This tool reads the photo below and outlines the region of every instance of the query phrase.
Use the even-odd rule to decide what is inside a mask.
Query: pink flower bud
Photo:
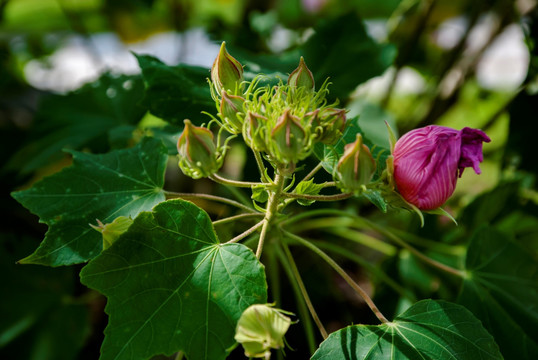
[[[394,179],[398,190],[405,200],[423,210],[431,210],[439,207],[452,195],[455,189],[458,176],[461,176],[466,167],[472,167],[477,174],[481,173],[479,163],[483,161],[482,142],[490,142],[490,138],[481,130],[466,127],[461,130],[457,130],[441,126],[433,125],[413,130],[407,133],[396,142],[393,153],[394,161]]]

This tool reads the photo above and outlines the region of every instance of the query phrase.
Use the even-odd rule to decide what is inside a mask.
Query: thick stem
[[[247,182],[242,181],[238,181],[224,178],[216,174],[214,174],[209,176],[210,179],[218,183],[238,187],[242,187],[249,188],[255,186],[263,185],[267,186],[271,184],[267,183]]]
[[[190,199],[201,199],[214,201],[224,203],[241,209],[246,211],[250,213],[258,213],[257,211],[238,202],[230,199],[213,195],[206,194],[200,193],[181,193],[169,191],[165,191],[165,195],[172,198],[179,198],[187,200]]]
[[[260,236],[256,253],[256,257],[260,259],[262,252],[265,240],[270,223],[275,215],[282,194],[284,183],[285,177],[281,174],[279,169],[276,170],[274,189],[269,189],[270,193],[266,209],[266,213],[263,221],[263,225]]]
[[[314,252],[324,260],[348,283],[357,294],[363,298],[366,303],[379,320],[383,323],[388,323],[389,321],[380,311],[366,292],[328,255],[316,246],[308,241],[294,234],[288,232],[284,230],[284,234],[291,239],[298,242],[308,248]]]

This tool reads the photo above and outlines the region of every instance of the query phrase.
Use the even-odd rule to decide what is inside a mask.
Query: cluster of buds
[[[311,154],[314,144],[321,143],[328,145],[335,144],[341,137],[346,125],[346,111],[336,107],[336,103],[327,104],[328,82],[323,83],[317,91],[314,76],[301,56],[297,69],[291,72],[286,83],[281,82],[277,85],[258,87],[259,76],[249,83],[243,80],[243,66],[228,53],[223,42],[212,67],[210,86],[219,117],[214,119],[220,124],[222,129],[233,135],[242,135],[246,144],[254,150],[265,155],[267,159],[275,165],[293,171],[297,163]],[[187,119],[184,132],[179,139],[178,148],[181,169],[189,176],[196,178],[211,176],[221,165],[225,147],[220,149],[214,143],[213,134],[206,128],[193,126]],[[350,144],[339,165],[337,176],[342,188],[356,190],[360,188],[366,178],[370,179],[372,174],[362,168],[373,168],[369,150],[361,142],[358,146]],[[361,174],[357,174],[356,162],[360,159]],[[361,149],[361,155],[351,154],[352,149]],[[347,164],[351,161],[355,162],[353,166]],[[356,171],[352,174],[346,171]]]

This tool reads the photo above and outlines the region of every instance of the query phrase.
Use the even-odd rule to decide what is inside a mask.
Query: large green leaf
[[[396,317],[393,322],[376,326],[362,325],[350,326],[333,333],[323,342],[312,358],[316,360],[325,359],[367,359],[378,360],[382,359],[469,360],[502,359],[498,347],[489,333],[483,328],[481,323],[466,309],[459,305],[443,301],[423,300],[415,304],[402,314]]]
[[[146,93],[143,102],[149,109],[152,114],[173,124],[183,126],[183,120],[188,118],[197,124],[208,122],[210,118],[200,113],[203,111],[216,113],[215,103],[212,99],[207,81],[211,72],[206,68],[184,65],[180,65],[172,67],[149,55],[137,55],[146,87]]]
[[[34,125],[26,140],[26,144],[14,154],[7,165],[10,169],[16,169],[23,173],[28,173],[36,170],[50,162],[61,158],[63,149],[76,149],[89,148],[96,152],[103,152],[108,150],[108,132],[125,125],[136,125],[144,115],[145,110],[137,104],[143,97],[143,83],[140,76],[113,76],[105,73],[100,79],[66,95],[48,95],[44,97],[39,106],[36,116]]]
[[[167,158],[167,151],[162,142],[146,137],[140,144],[130,149],[118,150],[102,155],[95,155],[77,152],[73,152],[73,165],[37,183],[30,189],[12,193],[13,197],[31,211],[40,217],[40,221],[48,225],[49,229],[44,240],[35,252],[20,262],[54,266],[67,265],[84,262],[98,255],[102,248],[101,234],[90,227],[90,223],[95,224],[97,218],[104,223],[112,222],[118,216],[134,217],[142,211],[148,210],[165,199],[162,189]]]
[[[110,317],[102,350],[102,360],[115,359],[147,359],[156,354],[171,354],[180,350],[184,351],[189,359],[224,359],[235,343],[234,336],[236,323],[243,311],[253,303],[266,303],[267,289],[263,265],[258,261],[251,250],[241,244],[219,244],[209,216],[202,210],[189,202],[181,200],[170,200],[156,206],[152,212],[143,212],[135,220],[132,226],[109,248],[87,265],[81,272],[81,280],[84,284],[101,292],[109,298],[106,310]]]
[[[309,68],[313,73],[316,81],[319,85],[328,77],[333,84],[330,88],[331,95],[344,100],[360,84],[373,77],[381,75],[392,63],[396,53],[395,47],[389,44],[378,44],[371,39],[366,32],[362,20],[353,13],[348,15],[325,21],[315,28],[315,34],[308,39],[301,49]]]
[[[464,281],[459,301],[474,313],[483,322],[485,327],[494,335],[498,342],[501,350],[506,359],[538,359],[538,348],[537,339],[534,335],[538,326],[538,263],[535,255],[534,257],[507,238],[503,233],[488,227],[483,227],[473,236],[468,251],[466,261],[466,269],[467,275]]]

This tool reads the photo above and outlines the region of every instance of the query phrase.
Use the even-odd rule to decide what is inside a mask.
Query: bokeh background
[[[536,189],[538,109],[537,4],[536,0],[73,0],[0,0],[0,244],[0,359],[97,359],[106,321],[104,298],[78,284],[78,267],[53,269],[14,263],[32,252],[41,240],[47,228],[8,195],[70,164],[70,156],[62,148],[99,153],[130,146],[146,133],[163,138],[174,154],[174,142],[181,130],[182,111],[174,108],[174,101],[159,105],[152,100],[135,54],[150,54],[170,66],[185,64],[207,69],[207,75],[223,39],[231,53],[244,64],[246,73],[266,72],[286,78],[302,54],[318,80],[328,76],[333,83],[331,94],[349,109],[348,117],[360,115],[360,126],[374,143],[387,147],[385,119],[400,135],[416,127],[435,124],[458,128],[467,126],[484,129],[493,141],[485,146],[481,177],[467,170],[446,208],[461,222],[457,229],[445,219],[428,215],[423,229],[412,213],[393,211],[383,214],[369,204],[349,200],[342,207],[360,207],[363,216],[398,229],[419,247],[429,245],[424,239],[442,244],[439,257],[448,263],[459,264],[465,251],[465,238],[482,223],[492,224],[509,235],[534,256],[538,247],[538,193]],[[455,299],[458,287],[443,275],[426,270],[408,252],[390,247],[372,250],[376,234],[350,233],[355,240],[354,251],[419,297]],[[307,255],[296,254],[315,305],[331,331],[351,323],[376,323],[364,305],[351,294],[341,280],[315,265]],[[341,255],[341,261],[391,316],[408,306],[392,289],[369,278],[361,262]],[[256,178],[244,147],[234,146],[223,170],[232,178]],[[192,182],[171,165],[166,186],[174,191],[223,192],[207,181]],[[288,358],[307,358],[312,348],[299,324],[293,326],[288,337]],[[293,291],[282,281],[283,308],[294,311]],[[327,223],[324,238],[344,236]],[[242,359],[241,348],[231,356]]]

